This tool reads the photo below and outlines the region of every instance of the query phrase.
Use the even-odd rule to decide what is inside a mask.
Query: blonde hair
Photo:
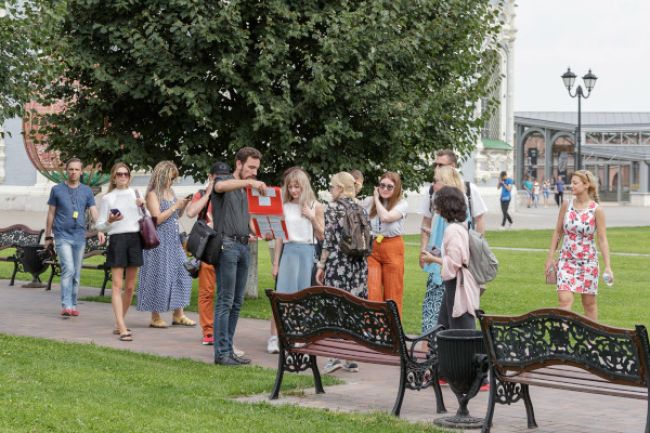
[[[301,189],[301,193],[299,199],[300,206],[308,205],[309,206],[316,201],[316,196],[310,184],[309,178],[306,172],[299,168],[294,168],[285,175],[282,189],[283,191],[283,201],[287,203],[293,200],[289,192],[289,186],[292,182],[298,184]]]
[[[355,189],[356,194],[360,194],[364,180],[364,178],[363,174],[360,170],[356,169],[352,170],[348,172],[353,176],[354,179]]]
[[[587,189],[588,195],[597,203],[599,203],[598,183],[593,173],[587,170],[579,170],[575,172],[571,175],[577,177],[588,186]]]
[[[330,183],[334,186],[340,187],[342,190],[342,195],[349,198],[355,198],[356,196],[355,182],[354,178],[350,173],[346,172],[339,172],[332,176]]]
[[[460,175],[456,169],[451,166],[440,166],[435,169],[434,175],[443,185],[448,186],[454,187],[465,193],[465,185]]]
[[[177,167],[172,161],[161,161],[155,166],[148,185],[147,192],[153,191],[159,200],[162,198],[164,191],[168,189],[172,191],[172,195],[175,196],[171,187],[172,182],[179,174]]]
[[[108,192],[110,192],[116,188],[116,184],[117,170],[120,168],[125,168],[129,173],[130,175],[131,171],[129,167],[126,163],[122,162],[116,162],[111,169],[110,176],[110,181],[109,183]],[[129,178],[129,186],[131,181],[130,176]]]

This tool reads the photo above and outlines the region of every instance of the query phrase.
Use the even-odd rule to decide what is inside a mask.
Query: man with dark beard
[[[233,351],[233,339],[241,307],[243,302],[250,258],[248,245],[252,231],[245,188],[250,187],[256,189],[263,195],[267,187],[264,182],[257,181],[256,177],[261,161],[262,154],[256,149],[251,147],[244,147],[237,152],[233,175],[218,175],[214,182],[215,204],[212,208],[215,231],[223,233],[223,244],[217,267],[217,294],[214,323],[215,333],[215,364],[233,366],[249,364],[250,360],[236,355]]]

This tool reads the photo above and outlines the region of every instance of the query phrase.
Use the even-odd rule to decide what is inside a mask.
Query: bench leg
[[[111,278],[110,271],[110,269],[108,269],[104,268],[104,278],[101,289],[100,294],[101,297],[105,296],[105,292],[106,286],[108,282]]]
[[[321,394],[325,393],[322,383],[321,376],[317,364],[317,357],[313,355],[310,355],[310,366],[314,379],[315,390],[316,394]]]
[[[14,267],[10,282],[10,284],[8,285],[13,286],[14,284],[16,275],[18,271],[18,265],[17,260],[14,260]]]
[[[529,386],[522,384],[522,395],[527,415],[528,428],[536,428],[537,424],[535,419],[533,407],[532,402],[529,391]]]
[[[435,367],[435,375],[433,378],[432,388],[433,388],[436,400],[436,407],[437,405],[436,412],[439,414],[447,412],[446,408],[444,404],[444,400],[439,381],[439,375],[437,371],[437,367]]]
[[[269,398],[270,400],[274,400],[278,398],[283,378],[286,357],[285,352],[281,346],[278,357],[278,367],[274,387],[271,394]]]
[[[392,412],[392,415],[398,417],[400,416],[401,408],[405,391],[406,381],[406,367],[402,359],[402,364],[400,367],[400,378],[398,391]]]
[[[487,411],[481,431],[481,433],[489,433],[491,428],[494,412],[496,401],[497,381],[493,370],[490,375],[490,384],[489,397]]]
[[[51,290],[51,286],[55,275],[55,265],[51,265],[51,272],[49,277],[48,280],[47,286],[45,290],[47,291]]]

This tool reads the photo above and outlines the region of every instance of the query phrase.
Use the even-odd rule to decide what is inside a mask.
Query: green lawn
[[[543,269],[551,234],[550,230],[490,231],[487,236],[493,247],[541,249],[545,251],[528,251],[495,249],[495,253],[500,261],[499,277],[489,285],[488,290],[482,298],[482,307],[487,313],[518,314],[539,308],[557,306],[555,288],[544,283]],[[619,326],[630,327],[638,323],[647,323],[647,312],[650,308],[650,297],[644,296],[650,282],[650,256],[625,256],[612,254],[612,265],[616,280],[614,287],[609,288],[602,284],[599,298],[600,318],[603,323]],[[408,333],[419,333],[421,322],[421,303],[425,292],[426,275],[418,266],[419,236],[407,236],[404,308],[404,326]],[[645,227],[613,228],[607,231],[611,252],[618,253],[650,254],[650,228]],[[262,291],[273,286],[273,281],[270,275],[270,258],[266,244],[261,241],[259,256],[259,298],[246,300],[242,314],[246,317],[269,319],[271,314],[267,298]],[[99,286],[102,279],[101,272],[83,270],[82,275],[82,285]],[[0,264],[0,278],[7,278],[10,274],[8,264]],[[195,284],[190,311],[196,311],[196,280]],[[575,311],[582,312],[578,297]],[[97,297],[91,300],[103,300]]]
[[[17,432],[96,432],[100,433],[123,432],[155,433],[164,432],[262,432],[277,433],[296,432],[438,432],[432,426],[403,422],[383,412],[364,415],[345,414],[287,406],[272,406],[266,403],[248,404],[232,401],[232,397],[271,392],[275,372],[257,367],[219,367],[195,361],[166,358],[81,344],[66,343],[30,338],[0,335],[0,431],[4,433]],[[313,386],[311,375],[289,375],[284,378],[283,391]],[[324,377],[325,383],[333,383],[332,377]]]

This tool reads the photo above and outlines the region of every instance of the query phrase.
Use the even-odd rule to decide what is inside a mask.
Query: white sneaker
[[[359,367],[357,363],[353,361],[345,361],[344,366],[343,364],[343,369],[349,372],[357,372],[359,371]]]
[[[246,354],[245,353],[244,351],[239,349],[233,345],[233,352],[236,356],[241,357],[242,357]]]
[[[324,374],[329,374],[343,367],[343,362],[339,359],[329,359],[327,363],[325,365],[323,369]]]
[[[278,337],[276,336],[272,336],[268,339],[267,348],[267,352],[270,354],[275,354],[279,353]]]

